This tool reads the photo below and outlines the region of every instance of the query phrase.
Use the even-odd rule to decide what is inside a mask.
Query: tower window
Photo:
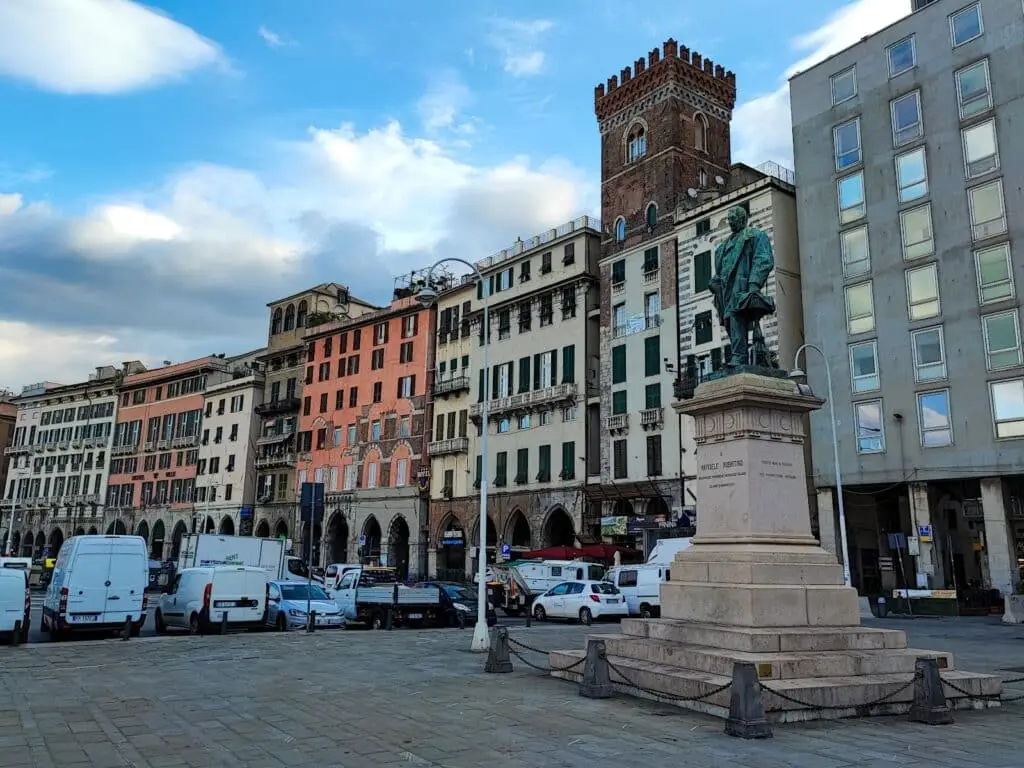
[[[637,125],[630,131],[627,144],[627,162],[634,162],[645,156],[647,151],[647,144],[645,131],[642,126]]]
[[[621,242],[625,240],[626,234],[626,222],[623,217],[619,217],[616,221],[615,226],[615,237],[616,241]]]
[[[694,123],[695,137],[695,149],[702,151],[707,151],[707,136],[708,126],[707,121],[704,115],[698,113],[695,117]]]
[[[646,210],[646,222],[649,229],[654,229],[657,223],[658,214],[656,203],[650,203]]]
[[[703,188],[708,185],[708,175],[705,169],[701,168],[699,171],[699,187]]]

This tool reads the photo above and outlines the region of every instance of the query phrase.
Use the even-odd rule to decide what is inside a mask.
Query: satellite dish
[[[697,196],[697,191],[696,189],[691,187],[692,188],[688,188],[687,192],[688,196],[692,198],[696,198]]]
[[[718,175],[715,178],[715,182],[720,186],[724,185],[724,180],[722,176]]]

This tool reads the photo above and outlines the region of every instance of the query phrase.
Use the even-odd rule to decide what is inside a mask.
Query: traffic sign
[[[365,546],[366,542],[366,536],[364,535],[360,535],[358,539],[358,542],[359,546]]]
[[[501,549],[501,554],[503,558],[507,558],[511,556],[511,545],[506,543],[507,544],[502,544]]]

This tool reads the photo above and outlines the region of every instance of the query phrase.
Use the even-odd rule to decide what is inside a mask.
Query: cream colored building
[[[204,521],[201,529],[229,535],[252,533],[256,491],[256,445],[261,419],[256,410],[263,402],[265,382],[261,363],[255,362],[265,349],[230,360],[234,378],[206,389],[202,432],[197,465],[195,508],[197,518]]]
[[[596,454],[600,426],[597,404],[599,337],[597,261],[599,256],[600,224],[594,219],[583,217],[515,244],[477,264],[485,282],[444,295],[437,321],[440,334],[447,328],[447,341],[436,346],[435,429],[431,445],[430,567],[436,573],[464,572],[474,566],[479,538],[479,483],[485,470],[488,484],[487,560],[500,559],[503,544],[511,548],[510,557],[535,548],[596,539],[598,521],[585,516],[586,456]],[[483,309],[486,294],[490,311],[489,373],[482,368]],[[458,308],[457,339],[443,311]],[[481,436],[488,429],[488,456],[481,456]],[[594,408],[588,408],[588,394],[594,395]],[[451,360],[460,361],[452,377]],[[444,420],[444,439],[440,437],[441,416]],[[481,419],[486,401],[487,424]]]

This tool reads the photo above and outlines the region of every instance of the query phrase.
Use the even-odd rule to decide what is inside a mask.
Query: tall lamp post
[[[487,494],[487,466],[488,406],[489,380],[490,376],[488,354],[490,340],[489,325],[489,293],[483,283],[483,278],[478,268],[470,262],[456,257],[446,257],[437,262],[428,269],[426,284],[417,294],[416,298],[423,307],[430,307],[436,302],[439,294],[432,286],[434,270],[445,262],[455,262],[468,267],[474,274],[482,287],[481,294],[483,298],[483,323],[482,364],[484,372],[484,396],[481,402],[480,417],[482,425],[481,440],[481,463],[479,504],[480,508],[479,529],[477,617],[470,651],[483,652],[488,649],[489,639],[486,615],[487,601],[486,578]]]
[[[806,376],[805,372],[799,368],[799,356],[808,349],[812,349],[822,356],[825,366],[829,413],[831,427],[832,443],[838,501],[838,507],[842,554],[842,563],[845,586],[851,586],[851,577],[849,565],[849,552],[845,510],[839,454],[839,450],[834,403],[834,393],[832,379],[829,369],[827,357],[821,348],[813,344],[806,343],[798,348],[794,356],[793,370],[789,374],[790,378],[798,379]]]
[[[311,603],[312,585],[312,577],[315,541],[314,539],[315,523],[315,491],[311,498],[307,563],[307,632],[313,632],[313,623]],[[316,428],[319,424],[326,432],[329,423],[321,416],[317,416],[313,421],[311,427]],[[308,473],[309,469],[307,465],[307,482],[309,482]],[[314,488],[316,478],[314,472]]]

